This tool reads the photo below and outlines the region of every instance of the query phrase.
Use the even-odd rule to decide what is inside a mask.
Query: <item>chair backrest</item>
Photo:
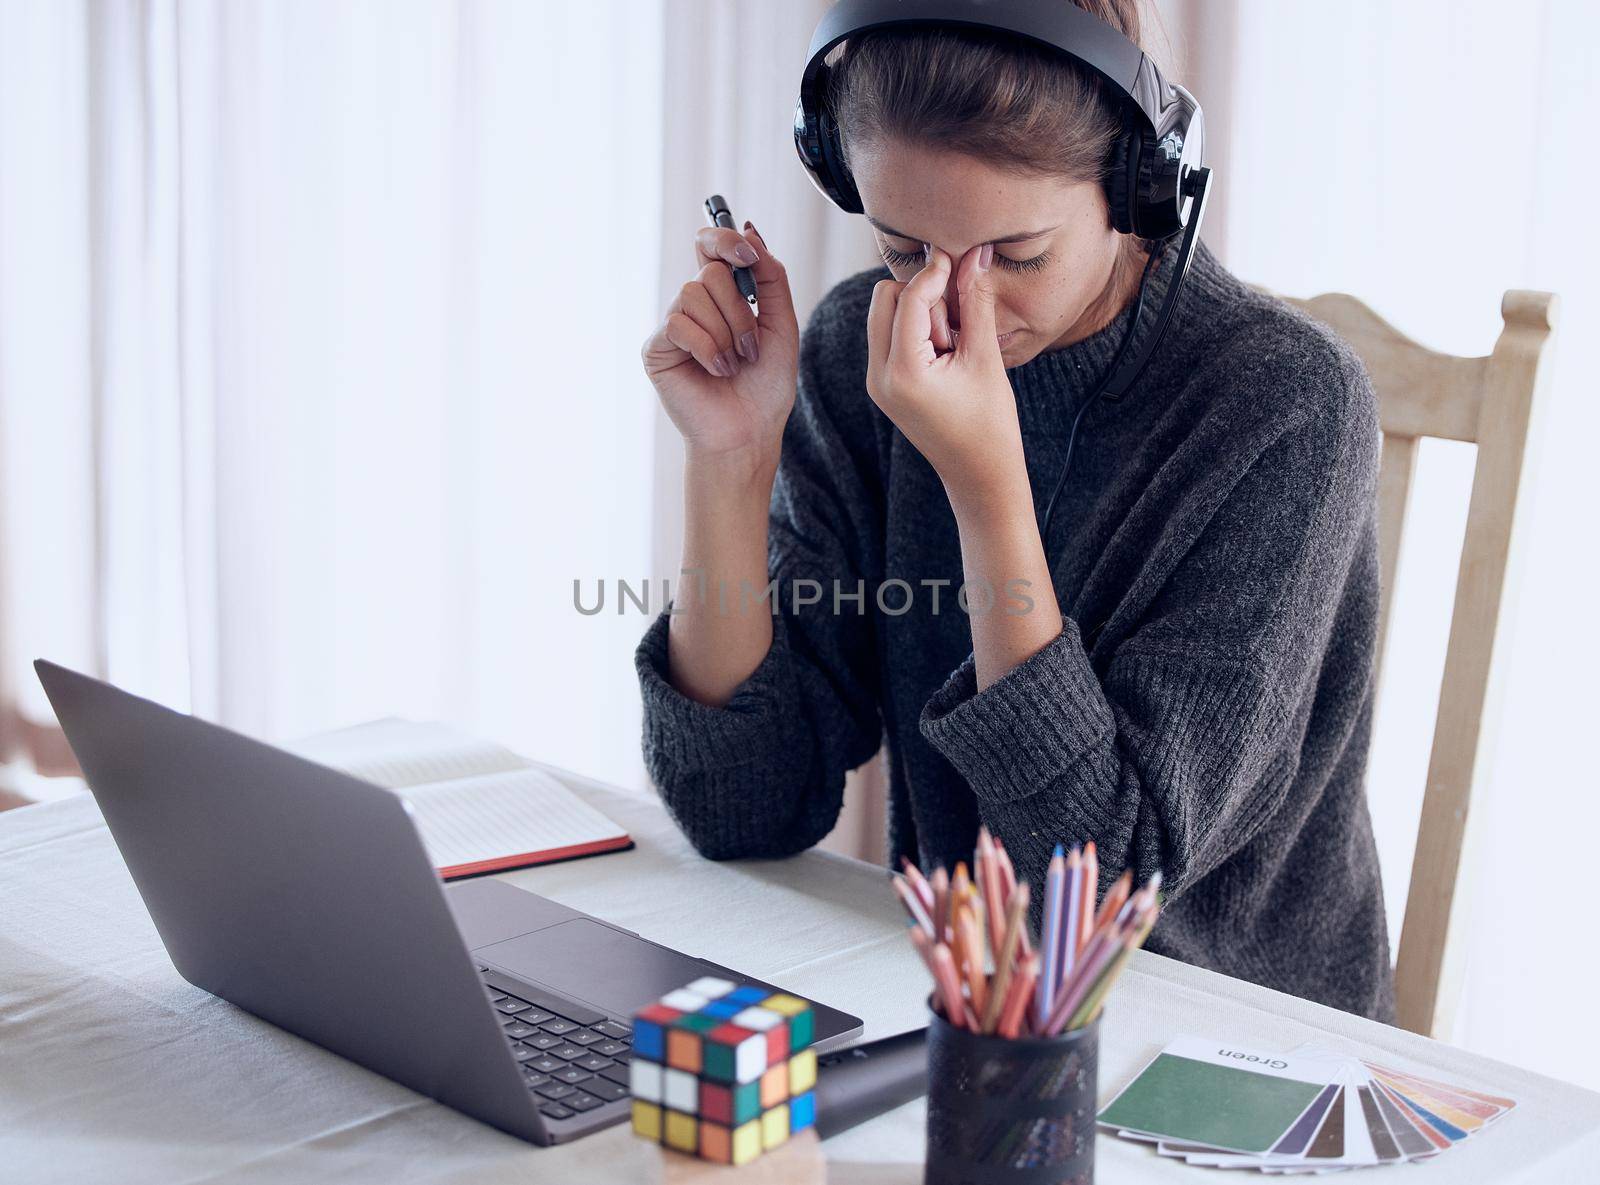
[[[1488,773],[1504,670],[1503,617],[1514,600],[1520,499],[1530,442],[1537,427],[1557,305],[1553,294],[1511,289],[1501,301],[1503,328],[1489,356],[1459,357],[1434,352],[1412,341],[1351,295],[1329,294],[1303,300],[1284,298],[1338,332],[1362,358],[1379,399],[1383,438],[1379,491],[1381,586],[1378,662],[1382,662],[1419,440],[1426,436],[1474,443],[1477,453],[1432,747],[1396,968],[1397,1012],[1401,1027],[1432,1036],[1448,1036],[1459,985],[1462,915],[1457,891],[1462,867],[1471,867],[1470,808],[1474,786]]]

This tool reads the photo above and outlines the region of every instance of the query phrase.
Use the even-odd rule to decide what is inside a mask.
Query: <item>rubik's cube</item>
[[[795,996],[706,976],[642,1009],[634,1016],[630,1080],[633,1127],[638,1136],[716,1163],[743,1165],[814,1124],[817,1059],[813,1048],[814,1014],[809,1003]]]

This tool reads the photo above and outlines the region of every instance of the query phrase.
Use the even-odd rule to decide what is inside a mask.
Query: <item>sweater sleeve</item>
[[[1298,769],[1306,726],[1333,625],[1358,547],[1371,546],[1378,435],[1373,398],[1363,375],[1344,372],[1350,382],[1265,441],[1229,487],[1212,495],[1208,521],[1138,620],[1117,630],[1122,644],[1092,663],[1076,621],[1067,617],[1054,640],[979,693],[970,656],[926,704],[919,724],[924,737],[969,781],[983,818],[1023,866],[1042,869],[1055,842],[1096,841],[1104,871],[1133,867],[1141,879],[1160,869],[1166,895],[1178,895],[1247,844],[1281,805]]]
[[[643,750],[646,767],[666,807],[697,850],[713,859],[788,855],[815,845],[833,829],[841,808],[845,774],[874,755],[883,735],[878,706],[879,681],[870,615],[876,571],[881,567],[881,497],[863,358],[853,359],[850,320],[865,315],[837,290],[818,305],[802,336],[796,402],[785,429],[770,508],[768,558],[777,603],[769,652],[723,707],[710,707],[675,691],[668,678],[669,609],[652,622],[635,654],[644,712]]]

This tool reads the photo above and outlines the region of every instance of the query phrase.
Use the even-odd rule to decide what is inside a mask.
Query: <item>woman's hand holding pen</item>
[[[1021,475],[1023,491],[1028,487],[1014,396],[1005,371],[995,327],[991,271],[992,245],[982,244],[968,251],[957,268],[959,331],[952,334],[945,306],[952,262],[948,254],[934,247],[928,263],[908,283],[885,279],[876,285],[868,317],[867,390],[878,406],[933,466],[952,498],[989,496]]]
[[[641,348],[644,367],[664,407],[685,442],[683,571],[698,574],[679,585],[668,632],[668,679],[679,692],[709,707],[722,707],[768,653],[773,638],[771,613],[761,601],[748,612],[719,613],[719,598],[694,592],[699,589],[759,589],[768,584],[768,513],[784,428],[796,397],[799,331],[785,270],[748,221],[742,235],[730,227],[706,227],[696,233],[697,275],[682,286],[663,323]],[[740,293],[732,269],[749,267],[755,281],[759,315]]]
[[[683,285],[661,324],[641,348],[644,367],[668,415],[684,439],[691,464],[704,463],[758,473],[775,469],[784,426],[795,399],[799,332],[785,269],[749,221],[742,234],[732,229],[705,226],[696,233],[697,275]],[[758,288],[759,318],[739,292],[731,270],[735,267],[750,267]]]

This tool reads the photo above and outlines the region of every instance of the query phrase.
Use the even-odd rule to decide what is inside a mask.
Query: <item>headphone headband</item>
[[[1178,233],[1188,221],[1192,196],[1184,180],[1202,164],[1203,118],[1197,101],[1181,87],[1165,80],[1152,60],[1118,30],[1067,0],[1041,4],[1038,0],[839,0],[822,18],[812,38],[795,114],[794,134],[801,161],[819,190],[845,212],[862,213],[861,201],[843,158],[838,129],[827,106],[829,74],[825,59],[832,49],[851,36],[893,27],[939,26],[1007,34],[1064,55],[1090,69],[1108,84],[1130,116],[1107,167],[1107,189],[1115,228],[1157,240]]]
[[[1132,96],[1135,80],[1145,55],[1120,32],[1068,0],[1043,4],[1033,0],[878,0],[840,0],[825,13],[815,31],[808,52],[807,75],[840,42],[851,36],[898,25],[931,25],[962,26],[979,31],[1003,31],[1071,55],[1097,71],[1121,91]]]

